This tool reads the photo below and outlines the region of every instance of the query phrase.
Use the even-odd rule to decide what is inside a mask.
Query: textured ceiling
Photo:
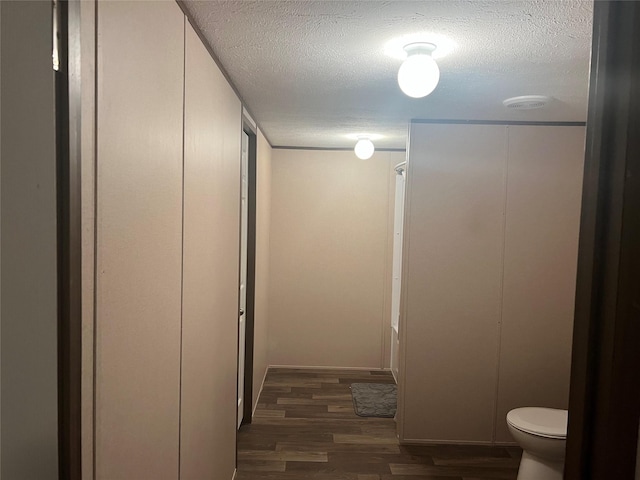
[[[584,121],[586,117],[592,10],[592,1],[507,1],[457,0],[435,1],[305,1],[187,1],[185,5],[273,146],[352,147],[355,142],[345,135],[364,132],[385,135],[375,142],[377,147],[404,148],[408,122],[411,118],[434,119],[517,120],[538,121]],[[457,45],[449,55],[438,60],[441,72],[440,84],[432,94],[422,99],[410,99],[398,89],[396,77],[401,61],[384,54],[385,43],[399,36],[423,32],[445,36]],[[542,110],[508,111],[501,102],[508,97],[533,94],[549,95],[556,99]]]

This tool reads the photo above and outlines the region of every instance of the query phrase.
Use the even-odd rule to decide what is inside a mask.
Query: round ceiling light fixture
[[[407,53],[407,57],[402,64],[398,72],[398,83],[402,91],[407,95],[413,98],[421,98],[426,96],[433,92],[439,82],[440,72],[437,64],[431,55],[436,48],[436,44],[424,42],[417,42],[405,45],[404,49]]]
[[[354,149],[355,154],[359,159],[364,160],[371,158],[374,153],[375,149],[373,142],[367,137],[360,137],[357,142]]]

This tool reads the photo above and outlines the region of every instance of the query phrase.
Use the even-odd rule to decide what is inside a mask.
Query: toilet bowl
[[[517,480],[562,480],[563,475],[568,412],[564,410],[538,407],[524,407],[511,410],[507,415],[507,422],[510,433],[523,450],[522,459],[520,463]]]

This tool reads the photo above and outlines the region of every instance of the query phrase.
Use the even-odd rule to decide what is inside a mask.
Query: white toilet
[[[507,423],[511,434],[523,450],[522,459],[520,463],[517,480],[562,480],[563,475],[568,414],[566,410],[537,407],[525,407],[512,410],[507,414]]]

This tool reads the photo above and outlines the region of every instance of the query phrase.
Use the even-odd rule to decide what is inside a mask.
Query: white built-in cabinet
[[[584,126],[556,125],[519,125],[439,124],[415,122],[411,125],[408,160],[400,329],[400,388],[398,422],[399,435],[402,442],[503,443],[512,441],[505,424],[505,414],[514,407],[531,405],[567,408],[585,133]]]
[[[95,428],[95,479],[201,480],[207,478],[231,480],[235,470],[237,330],[238,307],[241,103],[176,2],[98,1],[97,5],[96,198]]]

